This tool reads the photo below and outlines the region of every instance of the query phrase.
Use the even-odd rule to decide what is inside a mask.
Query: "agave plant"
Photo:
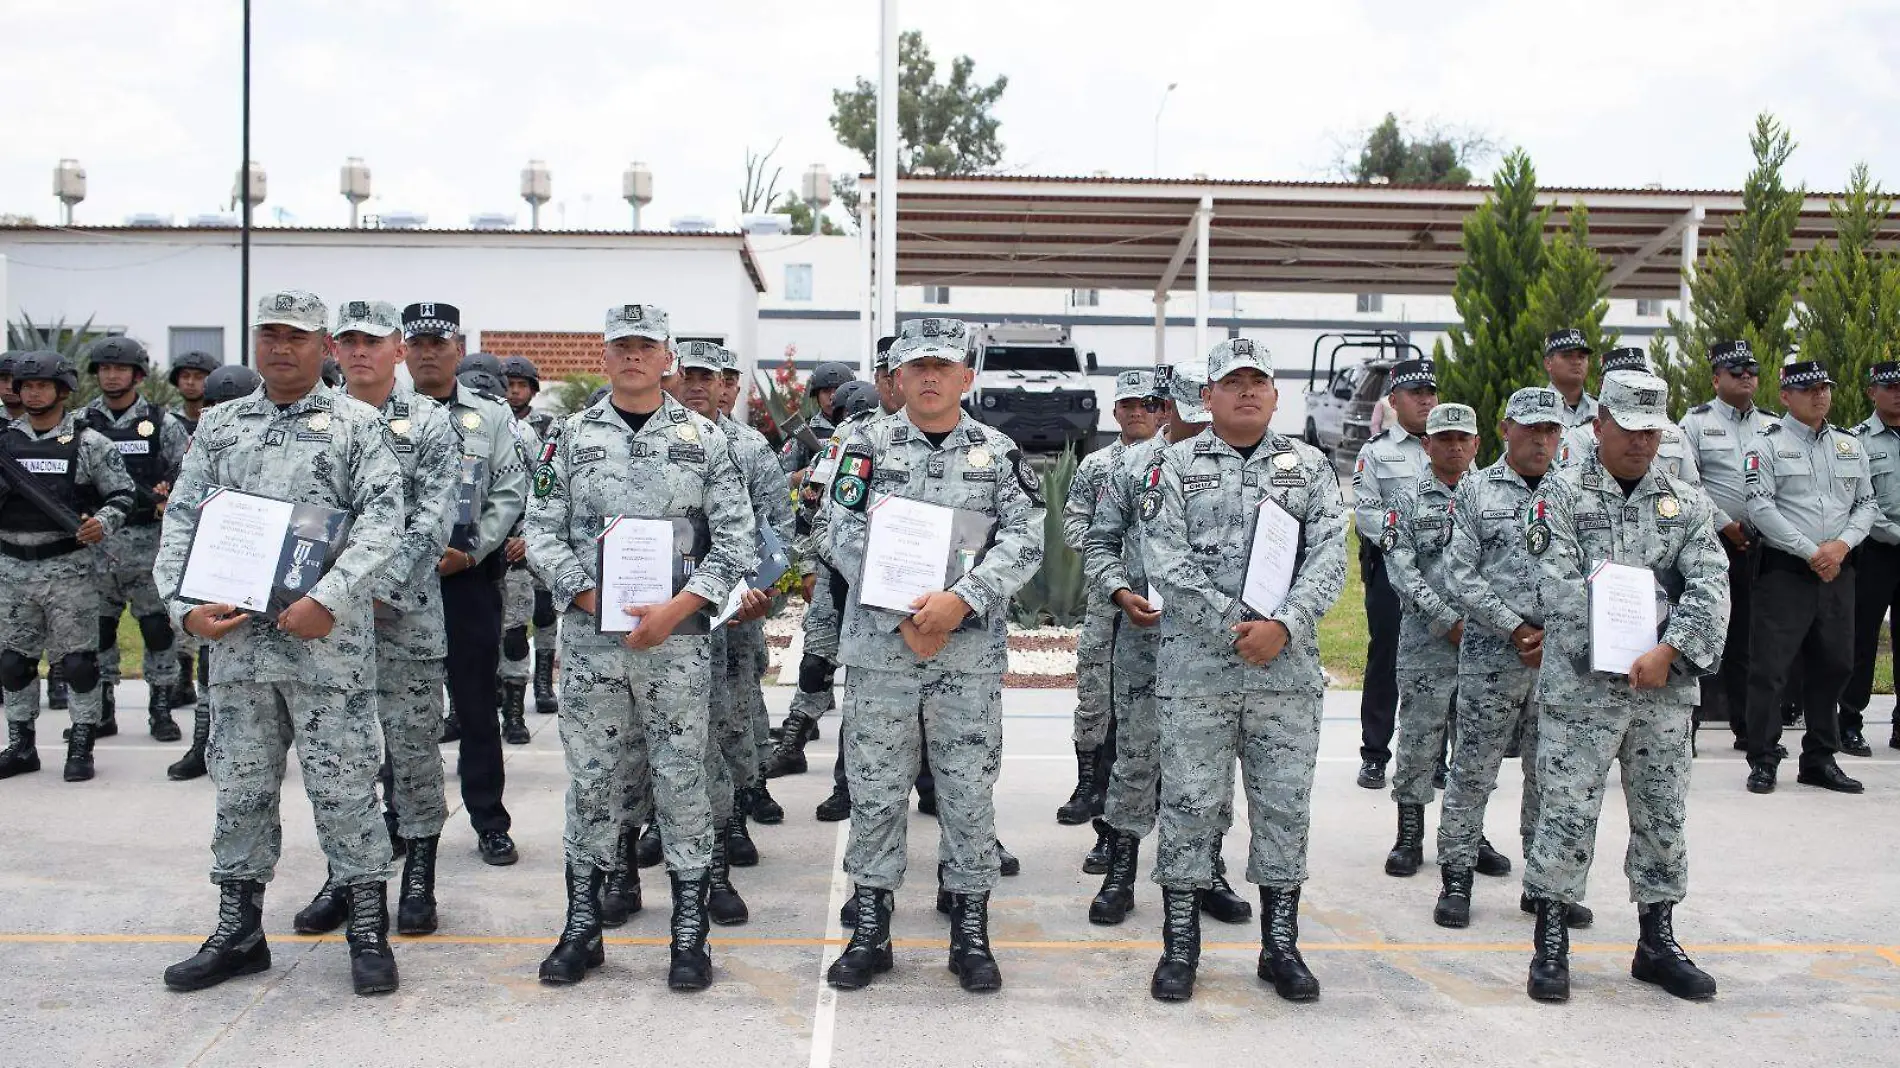
[[[1042,475],[1042,490],[1046,505],[1044,524],[1044,556],[1041,568],[1018,592],[1012,604],[1012,617],[1020,626],[1033,627],[1046,625],[1069,626],[1081,622],[1086,600],[1086,585],[1081,556],[1064,543],[1062,532],[1062,514],[1070,486],[1079,462],[1073,449],[1065,449],[1051,468]]]
[[[598,388],[607,382],[603,376],[588,374],[580,374],[559,381],[554,401],[554,414],[561,418],[586,407],[588,397]]]
[[[70,404],[75,409],[84,406],[98,395],[96,380],[91,376],[88,355],[92,346],[109,335],[93,331],[91,317],[77,327],[70,327],[63,318],[46,325],[36,324],[23,313],[19,322],[8,324],[8,349],[56,351],[67,358],[79,372],[78,389],[73,393]],[[181,399],[164,374],[149,374],[140,388],[141,395],[155,406],[165,409]]]

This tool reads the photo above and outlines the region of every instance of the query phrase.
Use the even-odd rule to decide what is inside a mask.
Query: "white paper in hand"
[[[662,604],[673,597],[674,530],[671,521],[623,517],[615,517],[599,537],[602,546],[598,602],[598,621],[601,633],[626,633],[636,629],[638,619],[625,613],[626,606]]]
[[[1242,594],[1243,604],[1264,619],[1270,617],[1280,609],[1290,589],[1297,563],[1300,528],[1299,521],[1270,498],[1263,498],[1258,507],[1250,544],[1248,562]]]
[[[862,605],[909,614],[917,598],[945,589],[954,529],[954,510],[944,506],[889,495],[871,508],[859,598]]]
[[[1605,561],[1599,564],[1589,577],[1588,588],[1591,670],[1627,675],[1636,659],[1657,646],[1658,609],[1656,580],[1652,570]]]
[[[197,532],[192,543],[179,590],[179,597],[209,603],[227,603],[245,611],[262,612],[268,604],[295,504],[224,489],[214,491],[200,507]]]

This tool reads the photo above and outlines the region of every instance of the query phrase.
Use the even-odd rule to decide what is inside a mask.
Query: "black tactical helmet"
[[[609,394],[610,390],[610,385],[604,384],[595,388],[589,395],[586,402],[586,407],[592,407]]]
[[[510,356],[501,361],[502,374],[503,378],[522,378],[531,382],[536,392],[540,390],[540,381],[538,369],[532,361],[522,356]]]
[[[173,386],[177,385],[179,373],[184,370],[198,370],[208,374],[217,369],[222,364],[217,359],[202,351],[190,351],[173,358],[168,371],[168,380]]]
[[[808,391],[813,394],[826,389],[836,389],[848,382],[855,380],[855,374],[852,368],[845,364],[837,362],[820,363],[813,371],[808,382]]]
[[[878,409],[880,405],[879,395],[874,384],[859,380],[853,380],[838,388],[833,397],[832,411],[827,415],[835,424],[853,416]]]
[[[78,375],[71,363],[64,355],[53,351],[33,351],[19,354],[15,359],[13,374],[16,387],[25,382],[35,380],[52,381],[70,391],[76,390],[78,385]]]
[[[219,365],[209,372],[204,386],[204,403],[211,405],[237,399],[256,391],[263,380],[252,368],[240,365]]]
[[[478,370],[486,372],[499,382],[503,379],[504,374],[501,360],[490,354],[479,352],[465,355],[455,368],[458,375],[473,370]]]
[[[144,346],[132,338],[121,336],[105,338],[94,344],[88,352],[88,373],[95,373],[98,367],[112,365],[131,367],[143,374],[150,371],[150,360]]]
[[[456,376],[461,384],[469,388],[494,397],[499,397],[505,394],[505,385],[501,377],[484,367],[468,367],[469,360],[464,360]]]
[[[325,357],[320,372],[321,379],[324,384],[333,388],[343,385],[344,376],[339,362],[333,357]]]
[[[26,355],[23,350],[8,350],[0,354],[0,376],[11,377],[14,373],[14,366],[20,356]]]

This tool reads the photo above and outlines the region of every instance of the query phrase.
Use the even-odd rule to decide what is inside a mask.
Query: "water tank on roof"
[[[705,232],[714,230],[718,227],[716,221],[710,217],[702,216],[676,216],[669,223],[671,229],[681,232]]]
[[[469,218],[469,224],[472,229],[479,230],[503,230],[513,228],[516,224],[517,215],[511,213],[492,212],[472,214]]]
[[[169,227],[173,225],[173,216],[169,214],[151,213],[135,213],[125,216],[124,225],[130,227]]]
[[[779,235],[791,233],[792,220],[790,214],[772,214],[750,214],[742,217],[742,229],[746,234],[767,235]]]
[[[386,229],[413,229],[426,226],[428,222],[428,217],[426,213],[403,211],[383,212],[380,217],[380,227]]]
[[[85,168],[75,159],[61,159],[55,168],[54,183],[54,194],[62,203],[63,222],[69,226],[72,221],[72,208],[87,196],[87,181]]]
[[[187,224],[192,227],[205,227],[210,228],[235,226],[239,223],[235,216],[221,213],[203,213],[191,216]]]

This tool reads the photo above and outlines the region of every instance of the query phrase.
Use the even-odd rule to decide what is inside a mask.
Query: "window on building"
[[[1664,300],[1657,298],[1638,298],[1636,304],[1636,313],[1638,317],[1645,317],[1658,318],[1664,315]]]
[[[787,301],[812,301],[813,265],[808,263],[787,263],[785,267],[784,295]]]
[[[923,287],[922,303],[929,305],[948,305],[950,301],[950,287],[938,285],[928,285]]]
[[[1356,306],[1356,312],[1366,314],[1372,314],[1383,313],[1383,294],[1367,294],[1363,293],[1357,295]]]
[[[220,363],[225,362],[224,349],[224,332],[222,327],[170,327],[169,332],[169,359],[174,361],[183,354],[189,352],[204,352]]]
[[[1091,308],[1098,307],[1100,302],[1100,293],[1098,289],[1088,288],[1090,289],[1072,289],[1070,296],[1070,306],[1075,307],[1087,307]]]

